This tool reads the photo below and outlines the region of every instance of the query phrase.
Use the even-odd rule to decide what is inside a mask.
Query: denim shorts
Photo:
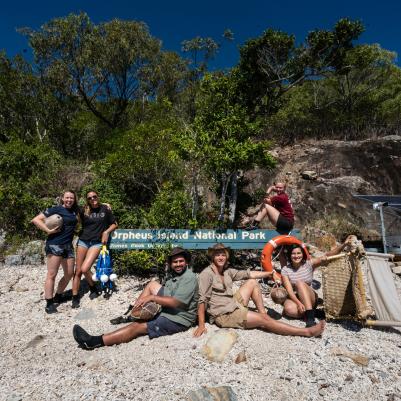
[[[147,322],[147,326],[148,334],[149,338],[151,339],[163,336],[170,335],[180,332],[186,331],[189,328],[179,323],[174,322],[163,316],[158,315],[155,319]]]
[[[102,246],[102,242],[95,240],[91,241],[87,241],[79,239],[77,243],[77,246],[89,249],[89,248],[94,247],[101,248]]]
[[[68,244],[56,245],[46,244],[45,249],[46,256],[47,255],[61,256],[64,259],[74,258],[75,257],[74,250],[72,244]]]

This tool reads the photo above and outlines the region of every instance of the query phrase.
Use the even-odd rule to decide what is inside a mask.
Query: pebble
[[[234,330],[238,337],[228,354],[221,362],[211,362],[202,356],[202,349],[211,335],[220,331],[216,326],[207,325],[208,334],[199,338],[193,338],[191,330],[171,336],[150,340],[145,337],[117,346],[100,348],[90,352],[78,348],[72,336],[72,326],[77,323],[76,317],[81,314],[80,325],[91,334],[99,335],[123,326],[112,326],[108,320],[123,313],[143,287],[142,282],[134,278],[119,278],[119,286],[128,290],[115,293],[108,300],[90,301],[87,293],[82,297],[80,310],[71,309],[71,301],[61,305],[57,314],[45,315],[43,293],[39,302],[35,303],[41,292],[46,274],[45,266],[27,266],[17,270],[23,276],[18,286],[29,289],[23,292],[10,290],[15,272],[12,267],[3,266],[0,270],[0,314],[8,323],[0,326],[0,365],[1,399],[12,401],[58,399],[65,401],[86,400],[184,401],[190,393],[206,387],[230,387],[238,400],[248,401],[283,400],[326,400],[351,401],[381,400],[398,401],[400,392],[400,331],[368,329],[352,323],[338,324],[329,322],[322,339],[311,339],[279,336],[259,330]],[[370,360],[367,367],[355,363],[348,357],[330,354],[333,347],[366,356]],[[265,298],[266,306],[281,314],[282,307],[271,302],[270,298]],[[235,359],[244,350],[247,362],[236,364]],[[303,328],[304,322],[280,320]],[[397,278],[396,288],[401,292],[401,278]],[[351,326],[359,331],[349,331]]]

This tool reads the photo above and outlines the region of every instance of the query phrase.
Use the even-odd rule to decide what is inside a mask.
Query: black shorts
[[[283,235],[285,234],[289,234],[289,233],[293,228],[294,222],[284,217],[283,217],[280,213],[277,221],[276,230],[279,234]]]

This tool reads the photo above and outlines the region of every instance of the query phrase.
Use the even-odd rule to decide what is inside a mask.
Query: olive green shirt
[[[163,316],[174,322],[181,324],[187,327],[191,326],[195,323],[197,314],[198,294],[198,280],[196,274],[191,269],[186,268],[185,272],[180,275],[176,275],[172,274],[167,280],[164,286],[163,296],[172,296],[186,306],[182,307],[172,308],[163,307],[162,309],[161,316]]]
[[[210,265],[201,272],[199,279],[199,304],[204,303],[206,307],[206,311],[213,317],[232,312],[239,307],[233,297],[233,281],[244,280],[250,278],[250,270],[239,270],[232,268],[226,268],[223,273],[224,278],[222,282],[219,276],[215,273]]]

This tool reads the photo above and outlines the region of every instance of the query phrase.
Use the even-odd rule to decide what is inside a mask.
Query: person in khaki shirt
[[[198,321],[198,326],[194,332],[194,336],[198,337],[207,331],[205,324],[205,316],[206,312],[211,316],[211,322],[220,327],[240,328],[245,329],[259,328],[276,334],[311,337],[321,335],[325,326],[325,321],[320,321],[317,325],[307,328],[300,328],[277,321],[268,316],[264,307],[261,290],[257,279],[271,277],[271,272],[242,271],[228,267],[229,249],[222,244],[217,244],[207,250],[211,264],[200,273],[199,280]],[[234,294],[232,287],[233,281],[247,280]],[[250,299],[256,304],[257,312],[249,311],[247,307]]]

